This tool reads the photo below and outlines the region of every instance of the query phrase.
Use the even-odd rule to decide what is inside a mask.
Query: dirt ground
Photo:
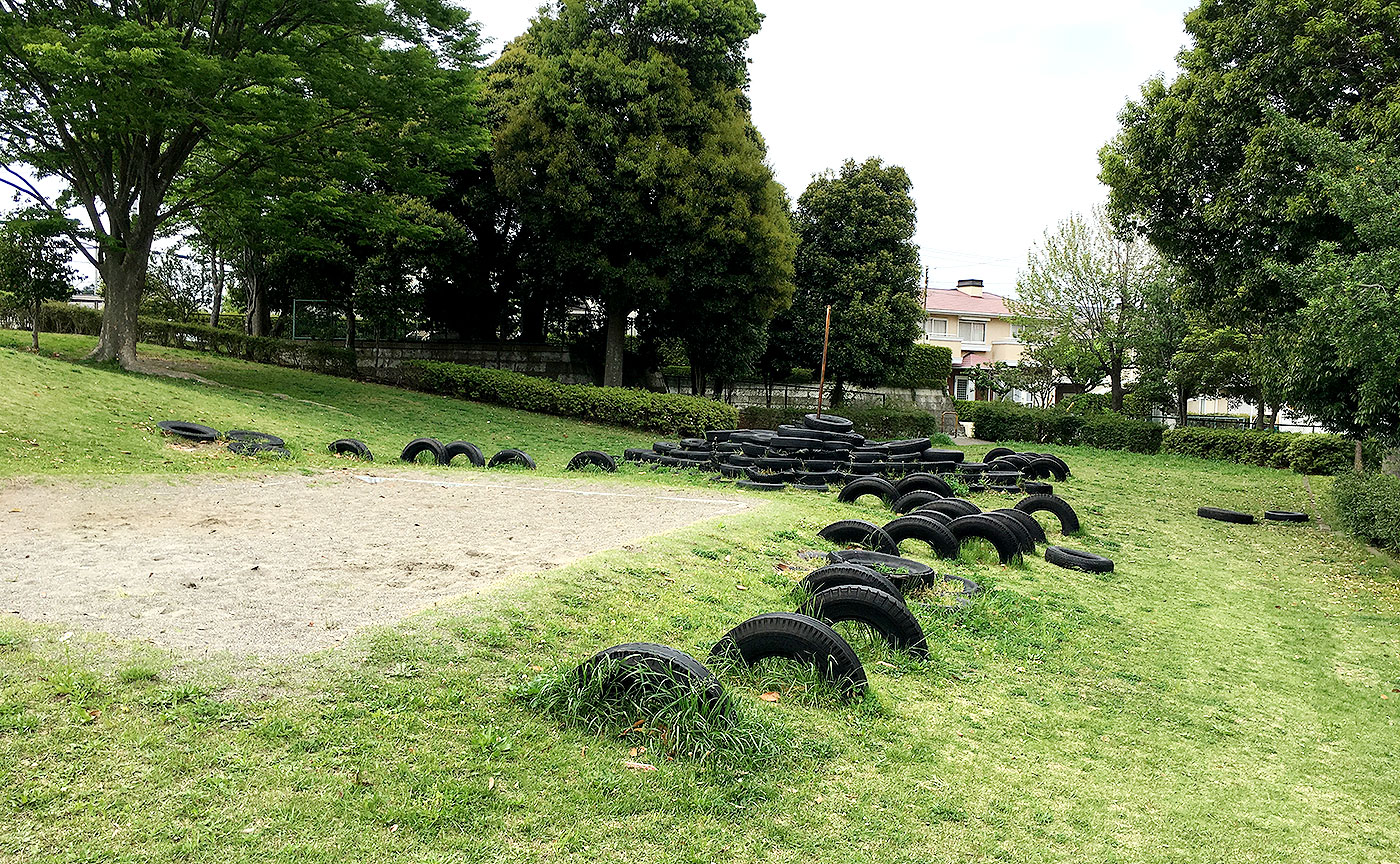
[[[614,548],[709,517],[737,513],[747,505],[697,492],[636,489],[612,484],[555,481],[509,475],[477,481],[435,480],[416,472],[413,476],[336,474],[192,482],[137,481],[108,486],[15,483],[0,488],[0,615],[141,639],[193,656],[223,652],[262,656],[293,654],[335,645],[365,626],[389,624],[436,604],[473,594],[509,576],[557,567],[602,549]]]

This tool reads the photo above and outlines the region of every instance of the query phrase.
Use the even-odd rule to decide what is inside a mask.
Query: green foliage
[[[948,347],[939,345],[929,345],[916,343],[912,346],[908,358],[900,371],[885,382],[885,386],[905,388],[927,388],[946,389],[951,370],[952,358],[951,351]]]
[[[916,437],[930,437],[935,446],[952,445],[952,439],[940,431],[940,416],[911,406],[873,407],[848,406],[841,409],[840,415],[851,420],[856,431],[873,440],[895,440]],[[751,406],[739,410],[739,428],[773,429],[782,424],[800,425],[803,415],[811,413],[809,409]]]
[[[253,362],[283,366],[345,377],[356,375],[355,353],[339,346],[250,336],[237,331],[197,324],[141,317],[137,321],[138,341],[168,347],[203,351]],[[97,336],[101,328],[102,314],[92,308],[63,303],[48,303],[41,308],[38,329],[44,332]],[[0,306],[0,317],[25,318],[29,313],[23,308],[8,309]]]
[[[1333,505],[1344,528],[1353,534],[1370,542],[1395,550],[1400,550],[1400,478],[1385,473],[1359,473],[1352,471],[1341,471],[1335,478],[1330,492]]]
[[[697,435],[709,429],[734,428],[739,416],[731,405],[703,398],[622,388],[569,385],[508,371],[431,361],[417,361],[410,364],[414,386],[427,392],[536,412],[646,430],[668,435]]]
[[[1216,429],[1197,427],[1169,429],[1162,438],[1161,452],[1275,468],[1292,468],[1300,473],[1317,474],[1336,474],[1349,468],[1354,462],[1354,442],[1335,435],[1272,432],[1241,429]]]
[[[961,401],[957,403],[959,421],[975,423],[975,434],[980,439],[1001,442],[1021,441],[1068,445],[1080,444],[1099,448],[1144,453],[1156,453],[1164,428],[1157,424],[1129,418],[1110,412],[1088,416],[1058,408],[1034,408],[1010,402]]]
[[[487,143],[475,110],[476,27],[464,9],[442,0],[387,4],[355,0],[289,0],[282,2],[140,4],[34,3],[0,5],[0,158],[62,182],[63,196],[56,201],[15,171],[3,182],[56,214],[66,205],[82,207],[101,254],[86,253],[102,275],[108,302],[96,359],[134,361],[136,320],[154,238],[171,231],[198,206],[239,198],[248,212],[265,206],[259,174],[287,178],[334,176],[389,181],[396,190],[413,177],[431,183],[443,162],[470,157]],[[298,189],[319,203],[339,197],[343,187],[315,182]]]
[[[1298,122],[1352,140],[1369,135],[1395,137],[1394,83],[1400,75],[1400,54],[1394,35],[1400,31],[1400,6],[1361,0],[1203,0],[1185,19],[1191,42],[1177,58],[1183,73],[1169,83],[1160,78],[1150,80],[1120,114],[1122,132],[1100,152],[1101,178],[1110,188],[1113,211],[1134,223],[1165,256],[1187,270],[1187,306],[1209,314],[1211,324],[1237,324],[1280,320],[1302,303],[1301,287],[1271,271],[1271,263],[1296,264],[1305,259],[1319,241],[1347,241],[1352,232],[1335,214],[1317,177],[1315,156],[1291,131]]]
[[[1144,326],[1140,311],[1149,286],[1166,278],[1160,259],[1148,245],[1118,231],[1101,207],[1089,219],[1075,213],[1044,234],[1043,241],[1032,250],[1017,283],[1018,296],[1006,302],[1030,360],[1055,369],[1059,375],[1088,390],[1107,377],[1111,390],[1111,408],[1121,408],[1123,372]]]
[[[827,378],[838,385],[848,382],[872,386],[882,384],[891,369],[901,369],[917,336],[923,310],[920,301],[918,251],[912,241],[917,221],[910,180],[905,170],[873,158],[859,164],[848,160],[837,173],[829,171],[817,176],[799,198],[794,222],[799,239],[794,278],[796,289],[791,308],[773,323],[773,345],[764,366],[770,369],[785,369],[795,365],[819,367],[822,356],[826,306],[832,306]]]
[[[1069,395],[1059,403],[1059,407],[1071,413],[1086,417],[1105,414],[1111,410],[1111,400],[1108,395],[1096,393],[1081,393]]]
[[[50,216],[41,210],[31,208],[0,223],[0,297],[6,297],[26,309],[37,310],[45,302],[67,299],[72,290],[74,274],[68,263],[75,249],[64,235],[71,229],[67,219]],[[30,312],[34,325],[32,332],[32,347],[38,351],[38,316]]]

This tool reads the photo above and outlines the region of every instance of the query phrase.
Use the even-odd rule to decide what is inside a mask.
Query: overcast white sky
[[[1072,212],[1089,210],[1107,194],[1097,179],[1097,150],[1117,131],[1117,111],[1148,77],[1175,72],[1175,54],[1187,42],[1181,20],[1196,0],[1005,0],[999,3],[957,3],[933,0],[757,0],[766,22],[750,49],[754,119],[769,145],[769,161],[795,201],[814,174],[847,160],[878,156],[909,170],[919,211],[918,242],[933,285],[950,286],[959,278],[984,278],[990,290],[1013,292],[1016,273],[1045,229]],[[538,3],[533,0],[458,0],[480,20],[492,52],[527,28]]]

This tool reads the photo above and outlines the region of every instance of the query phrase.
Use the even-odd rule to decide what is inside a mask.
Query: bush
[[[204,325],[172,322],[142,316],[138,321],[138,341],[168,347],[205,351],[259,363],[285,366],[352,378],[356,370],[355,353],[342,347],[320,343],[304,343],[247,335],[236,331]],[[95,336],[100,333],[102,313],[92,308],[64,303],[48,303],[41,308],[40,331]],[[0,310],[0,317],[16,318],[20,310]],[[24,327],[30,326],[26,316],[22,323]]]
[[[1166,428],[1158,424],[1125,417],[1111,412],[1100,415],[1088,417],[1079,428],[1075,443],[1096,448],[1150,454],[1157,454]]]
[[[709,429],[733,429],[738,423],[738,414],[732,406],[705,398],[652,392],[626,388],[568,385],[509,371],[442,362],[414,361],[405,365],[412,385],[426,392],[500,405],[530,411],[652,431],[669,435],[698,435]]]
[[[885,382],[886,386],[900,388],[921,388],[946,389],[952,366],[951,350],[945,346],[914,344],[907,360],[902,369],[895,373]]]
[[[1187,427],[1168,431],[1162,438],[1162,452],[1276,468],[1290,468],[1306,474],[1335,474],[1348,468],[1354,462],[1354,442],[1337,435],[1271,432],[1251,430]]]
[[[953,440],[940,431],[938,415],[912,407],[895,406],[891,407],[843,407],[833,412],[852,421],[856,431],[873,440],[893,440],[918,437],[929,437],[938,445],[950,445]],[[798,408],[772,408],[753,406],[739,410],[739,428],[773,429],[782,424],[801,425],[802,417],[812,411]]]
[[[1060,403],[1058,407],[1071,413],[1083,416],[1094,416],[1106,414],[1111,411],[1111,397],[1105,394],[1088,392],[1069,395]]]
[[[1331,489],[1332,501],[1341,523],[1349,532],[1370,542],[1393,549],[1400,549],[1400,479],[1387,474],[1342,472],[1336,476]]]

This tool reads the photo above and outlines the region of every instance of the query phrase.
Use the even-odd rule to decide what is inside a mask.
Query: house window
[[[1022,326],[1014,323],[1010,325],[1010,335],[1013,340],[1019,340],[1022,332]]]
[[[973,398],[974,393],[970,379],[961,377],[956,377],[954,383],[954,398],[958,400],[968,400]]]
[[[948,330],[948,322],[947,318],[927,317],[924,323],[924,332],[925,338],[930,339],[947,336]]]
[[[986,322],[964,321],[960,321],[958,327],[959,338],[965,342],[982,343],[986,342]]]

